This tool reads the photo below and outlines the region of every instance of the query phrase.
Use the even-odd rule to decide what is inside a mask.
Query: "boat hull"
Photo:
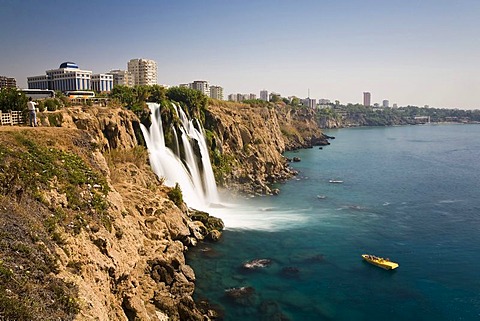
[[[399,263],[393,262],[387,259],[382,258],[367,254],[363,254],[362,257],[364,260],[371,264],[379,267],[386,270],[391,270],[395,269],[399,267]]]

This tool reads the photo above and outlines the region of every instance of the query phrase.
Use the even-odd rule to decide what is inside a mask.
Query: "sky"
[[[26,88],[28,76],[44,75],[46,70],[58,68],[63,61],[76,62],[81,69],[102,73],[115,69],[126,69],[128,60],[135,58],[154,59],[158,65],[158,83],[172,86],[204,79],[212,85],[223,86],[225,96],[231,93],[258,93],[263,89],[280,94],[284,97],[291,97],[339,100],[342,104],[362,102],[364,91],[371,92],[372,102],[381,104],[384,99],[399,106],[411,105],[443,108],[480,109],[480,0],[259,0],[255,1],[245,0],[138,0],[134,1],[120,0],[0,0],[0,75],[16,78],[19,87]]]

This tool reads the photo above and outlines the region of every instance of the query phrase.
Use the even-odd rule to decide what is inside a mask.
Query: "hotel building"
[[[141,59],[131,59],[127,64],[127,68],[133,77],[134,85],[153,85],[157,84],[157,64],[154,60],[139,58]]]
[[[28,89],[46,89],[64,92],[69,91],[86,91],[95,90],[101,92],[109,92],[113,87],[113,78],[111,75],[101,74],[96,74],[92,75],[92,71],[84,70],[79,69],[78,65],[72,62],[63,62],[58,69],[47,70],[45,75],[27,77]]]
[[[91,88],[93,91],[100,92],[109,92],[112,90],[113,86],[113,75],[107,74],[95,74],[91,76]]]
[[[82,70],[73,62],[63,62],[58,69],[47,70],[46,75],[27,77],[28,89],[46,89],[62,91],[63,92],[68,91],[91,90],[91,79],[92,71]]]

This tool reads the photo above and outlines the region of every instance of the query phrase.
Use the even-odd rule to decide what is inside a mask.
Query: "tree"
[[[182,103],[187,107],[190,117],[199,116],[203,121],[204,117],[204,111],[206,110],[208,99],[208,97],[200,92],[200,91],[184,87],[172,87],[167,90],[166,94],[167,98],[178,103]]]
[[[156,102],[158,103],[166,99],[166,92],[167,92],[166,88],[159,85],[154,85],[150,87],[150,95],[148,99],[149,102]]]
[[[133,88],[127,86],[121,85],[116,85],[118,86],[114,86],[110,94],[110,98],[116,99],[121,103],[127,106],[131,106],[133,105],[135,101],[136,95],[133,90]]]
[[[23,92],[19,91],[15,88],[4,88],[0,90],[0,110],[3,112],[7,112],[12,110],[17,111],[21,111],[26,109],[27,103],[28,100],[26,96]]]

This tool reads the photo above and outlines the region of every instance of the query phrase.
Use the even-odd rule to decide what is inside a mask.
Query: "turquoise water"
[[[203,244],[188,253],[187,259],[197,273],[195,298],[205,298],[224,309],[226,320],[370,320],[377,318],[392,320],[480,320],[480,192],[480,125],[426,125],[400,127],[343,129],[327,133],[336,137],[330,146],[299,151],[287,155],[300,157],[303,161],[290,165],[300,172],[297,178],[279,186],[281,192],[279,196],[253,198],[215,214],[223,218],[229,227],[218,244]],[[385,271],[361,260],[362,252],[390,258],[401,265],[396,271]],[[226,295],[225,289],[251,287],[253,293],[246,297],[234,300]],[[241,268],[244,262],[262,258],[271,260],[271,265],[250,271]],[[328,183],[330,179],[344,180],[343,184]]]

